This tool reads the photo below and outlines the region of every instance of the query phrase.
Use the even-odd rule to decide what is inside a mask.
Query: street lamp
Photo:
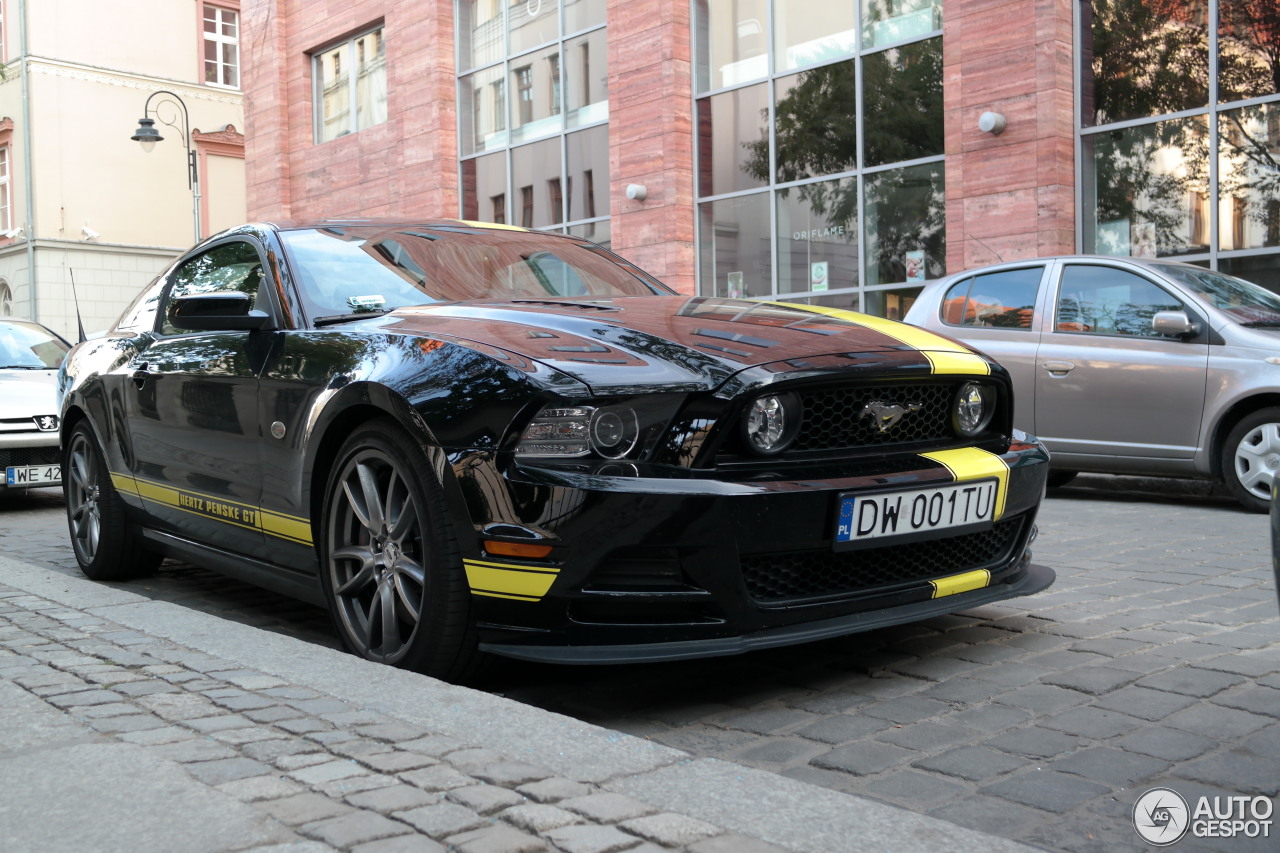
[[[156,120],[181,132],[183,143],[188,155],[188,184],[193,193],[193,212],[196,243],[200,241],[202,236],[200,205],[201,196],[197,162],[197,154],[191,144],[191,134],[189,116],[185,103],[173,92],[162,90],[150,94],[144,105],[144,117],[139,120],[139,125],[131,139],[140,143],[144,152],[149,153],[159,141],[164,139],[155,126]],[[151,101],[161,95],[154,112],[156,119],[151,118]],[[161,111],[164,106],[179,108],[181,112],[173,109],[166,113]]]

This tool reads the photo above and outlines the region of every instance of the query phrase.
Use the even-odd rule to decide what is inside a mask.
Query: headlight
[[[953,415],[953,425],[960,436],[970,438],[980,434],[990,424],[996,408],[996,391],[994,387],[968,381],[959,390],[954,398]]]
[[[525,429],[516,447],[516,453],[521,456],[570,458],[586,456],[593,452],[605,458],[614,459],[625,457],[635,446],[639,436],[639,426],[636,410],[624,405],[598,408],[589,406],[563,407],[548,407],[541,410]]]
[[[765,455],[772,455],[782,452],[792,443],[799,429],[801,417],[801,405],[799,399],[794,393],[767,394],[757,398],[749,405],[743,420],[744,436],[748,446],[754,452]]]

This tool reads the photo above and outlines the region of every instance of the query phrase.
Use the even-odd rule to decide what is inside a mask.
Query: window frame
[[[384,22],[380,22],[357,31],[349,36],[329,43],[309,52],[312,83],[313,138],[314,145],[325,144],[387,123],[389,116],[384,114],[381,120],[361,126],[361,117],[368,109],[361,109],[360,98],[361,79],[357,59],[357,42],[368,36],[377,34],[382,58],[382,72],[385,88],[387,73],[386,65],[387,47]],[[340,49],[340,59],[348,68],[345,86],[347,97],[347,120],[345,129],[328,138],[325,137],[323,56]]]
[[[210,3],[201,3],[200,36],[200,78],[203,85],[219,88],[237,90],[241,88],[242,56],[240,46],[240,36],[242,32],[242,17],[238,2],[231,0],[230,2]],[[208,79],[209,63],[206,53],[209,43],[215,44],[217,57],[214,61],[218,79],[212,81]],[[223,13],[233,16],[236,35],[232,37],[223,36],[219,30],[224,22],[222,17]],[[234,65],[222,62],[223,48],[226,44],[234,47],[235,56]],[[215,12],[213,19],[215,26],[215,32],[211,33],[206,30],[205,25],[210,19],[209,15],[211,11]],[[226,68],[231,68],[235,77],[235,83],[228,83],[225,79]]]

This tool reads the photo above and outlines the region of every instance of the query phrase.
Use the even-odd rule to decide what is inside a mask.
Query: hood
[[[381,329],[404,334],[445,336],[492,346],[546,364],[581,381],[598,393],[638,390],[711,390],[745,370],[765,367],[772,374],[841,369],[895,370],[905,368],[933,369],[930,350],[973,361],[966,372],[987,372],[987,362],[962,345],[918,328],[848,311],[811,306],[683,296],[639,296],[597,300],[495,300],[429,305],[397,310],[386,317]]]
[[[0,369],[0,420],[13,420],[45,415],[58,415],[56,395],[57,369],[30,370],[26,369]]]

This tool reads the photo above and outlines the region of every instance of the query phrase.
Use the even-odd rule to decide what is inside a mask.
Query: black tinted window
[[[240,292],[250,296],[252,308],[256,305],[263,272],[259,257],[253,246],[247,243],[237,242],[216,247],[185,262],[174,272],[161,331],[165,334],[182,334],[185,330],[172,323],[172,312],[177,298],[185,296]]]

